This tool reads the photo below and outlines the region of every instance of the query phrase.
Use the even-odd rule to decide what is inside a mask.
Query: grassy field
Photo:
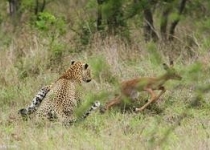
[[[106,38],[101,38],[97,33],[92,35],[90,43],[84,47],[78,44],[78,39],[75,39],[75,33],[70,30],[62,36],[55,36],[54,42],[51,35],[44,35],[26,25],[14,32],[6,23],[1,26],[0,37],[0,115],[0,149],[56,149],[113,150],[119,149],[126,150],[151,150],[155,149],[160,150],[206,150],[210,149],[210,104],[209,100],[210,80],[210,51],[209,53],[210,42],[207,35],[197,29],[195,24],[189,24],[186,18],[178,27],[176,31],[176,41],[169,43],[159,42],[155,43],[151,42],[145,43],[140,30],[135,29],[131,31],[131,43],[127,43],[118,37],[111,36]],[[57,122],[38,122],[32,119],[24,122],[18,114],[18,110],[28,105],[34,96],[42,86],[54,82],[70,64],[71,60],[80,60],[88,63],[92,70],[93,80],[89,83],[83,83],[83,94],[82,99],[84,103],[75,113],[79,115],[84,112],[91,102],[98,100],[103,105],[114,97],[118,83],[122,81],[135,78],[141,76],[155,77],[165,73],[163,68],[162,63],[169,63],[170,58],[174,60],[175,67],[183,79],[180,81],[170,81],[166,83],[166,93],[154,104],[143,112],[137,114],[130,111],[122,112],[122,108],[117,107],[102,115],[98,110],[92,114],[85,120],[66,128]],[[75,6],[73,9],[64,9],[71,11],[69,17],[70,21],[78,21],[78,16],[82,19],[86,19],[83,11],[78,13]],[[147,93],[141,91],[140,100],[141,106],[148,98]]]
[[[204,61],[209,59],[209,53],[204,50],[196,54],[198,58],[188,58],[188,60],[181,54],[177,56],[173,55],[175,63],[175,67],[183,78],[182,81],[170,81],[166,84],[167,92],[162,96],[158,102],[142,113],[137,114],[129,112],[121,113],[120,107],[101,115],[98,110],[84,121],[69,127],[64,127],[60,123],[50,122],[37,123],[35,120],[23,121],[17,113],[19,109],[28,105],[39,88],[54,81],[68,66],[71,60],[80,60],[88,62],[92,69],[93,79],[92,83],[84,84],[84,92],[83,99],[87,101],[99,100],[103,104],[108,100],[114,97],[115,86],[118,82],[140,76],[156,76],[164,74],[162,63],[164,62],[168,63],[169,59],[164,53],[164,49],[160,50],[161,46],[155,45],[142,43],[132,49],[127,49],[128,47],[118,40],[110,38],[104,41],[99,41],[84,52],[66,55],[55,67],[50,67],[44,62],[51,63],[47,60],[49,55],[45,47],[35,40],[34,45],[30,46],[25,55],[21,60],[17,60],[14,45],[10,45],[7,50],[1,51],[1,92],[0,97],[1,101],[0,136],[0,149],[98,149],[199,149],[210,149],[210,123],[209,118],[210,116],[208,96],[209,98],[208,87],[210,80],[209,75],[209,63]],[[148,53],[147,48],[156,47],[161,52],[157,55]],[[145,99],[149,98],[142,92]]]

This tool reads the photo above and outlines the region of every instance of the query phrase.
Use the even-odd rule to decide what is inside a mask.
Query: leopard
[[[97,109],[100,105],[100,101],[97,101],[92,105],[90,109],[83,114],[81,118],[76,118],[74,114],[75,109],[81,104],[81,89],[83,82],[86,83],[90,82],[92,79],[91,75],[91,71],[88,64],[80,61],[72,61],[70,67],[52,84],[48,86],[43,87],[37,94],[34,98],[31,104],[28,108],[21,109],[20,108],[19,113],[23,116],[29,115],[34,113],[36,118],[46,118],[49,120],[58,120],[64,124],[64,125],[68,125],[76,122],[79,120],[84,119],[91,114],[92,111]]]
[[[47,94],[50,90],[51,85],[47,85],[47,86],[42,87],[34,97],[32,100],[31,104],[28,107],[20,109],[18,112],[18,114],[19,114],[25,119],[26,119],[32,114],[35,112],[36,112],[42,101],[46,96]]]

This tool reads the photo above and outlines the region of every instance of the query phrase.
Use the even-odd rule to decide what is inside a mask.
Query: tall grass
[[[192,27],[187,28],[183,22],[177,29],[177,36],[179,40],[173,43],[153,42],[145,43],[139,29],[132,30],[131,39],[131,43],[127,43],[118,37],[113,37],[101,38],[100,34],[93,34],[89,43],[83,50],[75,39],[75,33],[71,30],[61,37],[55,39],[55,43],[50,43],[51,37],[41,35],[36,30],[32,29],[26,25],[22,27],[21,31],[14,34],[11,32],[5,34],[5,38],[0,43],[0,70],[0,108],[1,112],[0,119],[0,149],[92,149],[162,149],[210,149],[210,141],[209,137],[210,131],[209,90],[208,86],[210,82],[209,71],[210,66],[209,39],[204,35],[200,34]],[[167,92],[153,105],[142,113],[137,114],[129,112],[122,113],[120,108],[116,108],[104,114],[98,112],[94,113],[84,121],[67,128],[56,122],[36,122],[36,120],[23,121],[17,113],[19,109],[28,105],[31,101],[33,97],[42,86],[54,82],[64,70],[68,68],[71,60],[80,60],[89,63],[92,70],[93,77],[93,81],[84,85],[82,100],[84,104],[78,109],[77,113],[80,114],[85,111],[92,101],[98,100],[103,104],[114,97],[118,89],[118,84],[122,81],[142,76],[156,76],[164,74],[162,63],[168,63],[170,58],[175,61],[175,67],[183,78],[181,82],[175,81],[171,81],[166,84]],[[84,10],[75,10],[79,4],[75,5],[74,10],[71,17],[75,17],[75,13],[82,18],[86,18],[88,14],[84,15]],[[148,99],[148,95],[142,92],[143,97],[142,100]],[[193,41],[191,46],[188,40]],[[52,4],[50,7],[57,7]],[[70,16],[66,19],[72,19]],[[66,11],[70,11],[69,7]]]
[[[185,58],[180,53],[179,57],[174,57],[176,62],[175,67],[183,77],[182,82],[171,81],[166,85],[168,90],[162,98],[150,109],[146,110],[143,114],[121,113],[120,108],[115,109],[102,115],[97,111],[84,121],[67,128],[64,127],[58,123],[46,122],[41,124],[32,119],[32,120],[25,122],[20,119],[17,113],[18,109],[27,106],[35,94],[41,86],[53,82],[69,65],[71,60],[81,60],[89,63],[93,71],[94,80],[83,87],[85,88],[83,98],[84,102],[99,100],[102,104],[114,97],[117,83],[122,81],[140,76],[157,76],[163,74],[162,62],[169,62],[169,57],[163,53],[164,49],[156,44],[152,43],[141,43],[131,46],[126,45],[118,39],[111,37],[102,41],[98,39],[85,51],[77,54],[67,54],[55,67],[61,64],[62,68],[58,70],[49,65],[50,51],[38,41],[46,39],[39,39],[35,34],[33,40],[34,44],[25,46],[23,49],[24,56],[16,55],[16,47],[14,43],[22,39],[15,39],[8,48],[1,52],[1,83],[1,112],[0,132],[1,136],[0,147],[27,149],[130,149],[209,149],[209,109],[208,94],[202,94],[202,103],[195,106],[187,107],[197,95],[198,88],[209,83],[208,69],[209,63],[204,60],[210,57],[206,49],[201,47],[202,53],[197,53],[197,58]],[[149,53],[151,48],[156,53]],[[158,114],[155,107],[161,110]]]

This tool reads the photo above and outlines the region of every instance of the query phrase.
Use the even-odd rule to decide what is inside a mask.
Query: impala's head
[[[178,73],[173,66],[173,61],[170,61],[170,66],[168,66],[168,65],[164,63],[163,66],[164,68],[167,72],[167,77],[171,79],[177,80],[181,80],[182,78]]]

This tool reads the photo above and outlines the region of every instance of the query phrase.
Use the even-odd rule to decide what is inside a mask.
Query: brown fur
[[[182,77],[179,75],[177,73],[173,67],[173,63],[171,60],[170,67],[165,64],[163,64],[166,71],[167,72],[163,75],[158,77],[142,77],[126,81],[122,82],[120,85],[120,95],[116,97],[112,100],[108,102],[105,106],[105,110],[109,110],[112,107],[121,104],[123,99],[127,99],[131,102],[138,99],[139,93],[141,91],[145,91],[149,93],[150,95],[150,99],[146,104],[139,108],[136,108],[135,111],[138,112],[142,111],[149,105],[159,99],[162,94],[166,91],[164,86],[163,85],[169,80],[181,80]],[[154,92],[155,90],[159,90],[161,91],[158,95]]]
[[[41,105],[38,109],[36,115],[39,118],[46,118],[50,119],[57,118],[62,122],[66,124],[70,122],[75,119],[73,115],[74,108],[77,107],[80,101],[80,95],[78,90],[81,86],[82,81],[86,82],[90,82],[91,80],[91,74],[87,64],[85,64],[81,62],[72,62],[72,64],[68,70],[62,75],[60,76],[56,82],[52,85],[50,90],[45,99],[41,104]]]

